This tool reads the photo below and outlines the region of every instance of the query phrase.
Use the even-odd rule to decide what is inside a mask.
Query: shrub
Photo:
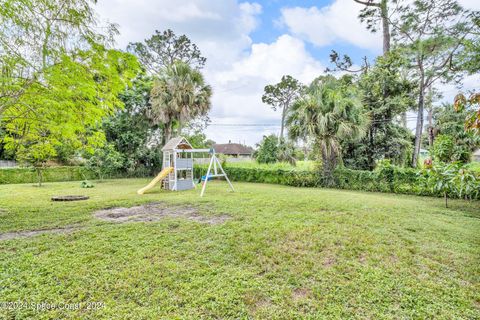
[[[447,135],[438,135],[435,140],[434,143],[433,147],[431,151],[435,160],[443,162],[450,162],[452,158],[454,149],[454,142],[452,137]]]
[[[403,168],[395,166],[386,160],[378,163],[375,171],[356,170],[344,168],[337,168],[334,172],[334,188],[379,192],[391,192],[405,194],[412,194],[434,196],[445,196],[440,190],[432,187],[425,183],[425,176],[421,175],[414,168]],[[263,167],[239,167],[229,166],[224,168],[229,177],[233,181],[238,181],[280,184],[299,187],[325,187],[326,185],[322,175],[318,170],[309,170],[279,169],[274,166],[270,169]],[[480,186],[479,177],[473,171],[463,169],[466,171],[458,171],[462,175],[456,175],[454,179],[455,185],[453,191],[449,191],[448,196],[460,198],[478,199],[480,196]],[[195,176],[205,175],[207,169],[206,165],[195,166]]]
[[[278,138],[273,134],[268,136],[264,136],[262,141],[258,145],[258,149],[255,154],[256,159],[258,163],[273,163],[277,162],[278,148]]]
[[[100,180],[104,179],[106,175],[111,175],[117,172],[122,166],[124,160],[122,156],[115,148],[113,144],[107,144],[101,148],[95,150],[94,154],[88,159],[86,163],[86,167],[90,170],[96,173]]]

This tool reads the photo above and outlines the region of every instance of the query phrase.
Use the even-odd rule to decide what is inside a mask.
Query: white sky
[[[213,86],[212,110],[210,114],[213,124],[265,124],[280,123],[280,112],[274,112],[269,106],[262,104],[261,97],[265,85],[278,82],[283,74],[289,74],[306,83],[323,73],[325,66],[309,51],[309,44],[319,48],[335,48],[333,44],[340,42],[376,53],[380,53],[381,41],[378,35],[372,35],[360,24],[357,18],[359,6],[350,0],[335,0],[329,5],[321,8],[300,6],[287,8],[280,8],[277,18],[271,21],[269,25],[263,22],[261,27],[282,30],[276,39],[269,43],[260,43],[252,41],[252,34],[259,26],[259,19],[263,9],[261,4],[253,2],[239,2],[235,0],[98,0],[97,11],[102,19],[119,24],[121,34],[117,39],[117,48],[124,49],[129,42],[142,41],[152,35],[155,30],[173,29],[176,34],[185,34],[198,45],[203,55],[207,57],[207,65],[203,71],[209,84]],[[255,145],[264,135],[279,132],[279,127],[228,127],[212,125],[206,131],[208,137],[220,143],[224,143],[230,140]],[[472,9],[480,10],[480,0],[461,0],[462,4]],[[453,97],[457,90],[451,86],[446,86],[442,88],[445,98]],[[479,76],[466,79],[466,88],[473,87],[480,82]],[[355,61],[361,57],[352,57]],[[328,57],[321,57],[324,62]]]

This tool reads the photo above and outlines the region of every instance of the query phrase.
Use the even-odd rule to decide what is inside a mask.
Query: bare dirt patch
[[[9,240],[23,238],[27,238],[43,234],[65,234],[70,233],[77,230],[81,228],[82,227],[74,226],[67,226],[69,227],[57,228],[43,229],[35,230],[21,231],[2,233],[0,233],[0,241],[5,240]]]
[[[361,253],[358,259],[361,265],[362,263],[362,265],[366,264],[367,260],[367,256],[366,253]]]
[[[292,295],[293,300],[297,301],[298,300],[303,300],[309,298],[312,294],[312,290],[307,288],[297,288],[293,290]]]
[[[336,259],[332,256],[328,256],[324,258],[323,265],[325,268],[329,268],[335,265],[336,263]]]
[[[212,224],[220,224],[231,218],[229,215],[209,216],[200,215],[198,209],[192,206],[168,206],[163,203],[151,203],[144,205],[136,206],[128,208],[113,208],[105,209],[95,212],[94,216],[98,219],[106,221],[119,223],[132,222],[151,222],[160,220],[164,218],[183,218],[201,223]]]

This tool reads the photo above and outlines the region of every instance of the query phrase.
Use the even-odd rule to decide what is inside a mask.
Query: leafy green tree
[[[438,193],[444,196],[445,202],[445,207],[448,208],[448,196],[456,194],[456,175],[458,171],[458,166],[455,164],[444,164],[440,162],[436,162],[432,167],[422,170],[420,174],[424,177],[424,181],[429,188],[435,193]]]
[[[192,134],[186,135],[186,139],[189,141],[193,148],[198,149],[207,149],[212,148],[215,143],[216,142],[210,139],[207,139],[206,135],[202,132],[200,132],[196,131],[198,132],[196,132]]]
[[[465,126],[465,130],[473,132],[480,136],[480,93],[477,92],[470,95],[471,96],[467,99],[464,94],[460,93],[455,97],[454,106],[455,110],[460,113],[466,113]]]
[[[480,175],[464,167],[459,169],[459,170],[455,177],[455,183],[457,186],[456,191],[457,189],[457,195],[461,198],[469,199],[470,200],[474,199],[478,199],[480,195]]]
[[[57,155],[58,148],[63,144],[67,144],[74,150],[87,153],[102,145],[105,139],[99,123],[101,119],[113,113],[114,109],[123,106],[117,95],[122,91],[136,72],[137,64],[135,57],[115,50],[110,50],[100,46],[92,50],[76,52],[76,58],[65,56],[56,64],[43,72],[43,78],[42,83],[36,83],[28,87],[18,100],[15,106],[4,111],[3,120],[6,132],[4,139],[6,149],[16,154],[18,160],[38,167]]]
[[[189,121],[206,115],[210,109],[211,105],[210,99],[212,94],[212,90],[210,86],[205,83],[203,76],[198,70],[193,69],[185,63],[181,62],[177,62],[167,68],[160,78],[154,80],[153,86],[150,96],[150,107],[148,115],[154,124],[163,124],[164,128],[164,142],[168,141],[172,135],[175,124],[177,127],[176,133],[180,135],[184,124]]]
[[[445,207],[448,207],[448,197],[455,196],[462,198],[471,199],[479,198],[480,190],[480,177],[472,171],[460,166],[458,163],[451,163],[445,164],[437,161],[434,165],[428,168],[424,169],[419,173],[427,187],[429,187],[432,191],[443,195],[445,199]]]
[[[93,44],[106,44],[117,31],[114,25],[108,25],[104,34],[97,33],[97,21],[92,5],[95,1],[85,0],[78,0],[64,1],[60,0],[44,1],[16,0],[1,0],[0,6],[0,114],[10,108],[16,108],[20,103],[21,96],[31,94],[30,86],[43,86],[45,79],[56,65],[63,62],[66,56],[73,58],[70,53],[83,52]],[[83,56],[75,56],[76,62],[82,61]]]
[[[470,111],[466,110],[456,112],[453,106],[448,104],[444,104],[433,109],[434,131],[439,135],[435,138],[432,152],[439,160],[446,162],[458,161],[464,163],[469,162],[471,157],[472,152],[476,150],[480,145],[480,137],[471,131],[465,130],[464,126],[464,122]]]
[[[469,71],[462,64],[462,57],[470,42],[474,39],[478,39],[478,28],[471,18],[471,13],[460,6],[456,0],[439,0],[435,1],[425,0],[418,0],[411,3],[405,3],[399,6],[396,14],[391,20],[392,31],[396,49],[405,57],[408,62],[407,68],[412,78],[417,84],[418,99],[417,104],[417,124],[416,124],[414,153],[412,159],[412,166],[416,166],[421,145],[424,115],[425,99],[426,93],[437,81],[452,81]]]
[[[454,142],[452,136],[446,135],[438,135],[435,140],[431,153],[434,159],[443,162],[452,162],[452,158],[454,157],[454,146],[455,148]]]
[[[40,168],[50,159],[56,156],[58,148],[63,144],[68,144],[75,150],[83,149],[89,152],[104,142],[104,136],[98,126],[102,118],[112,113],[121,103],[118,96],[138,70],[138,63],[135,56],[107,48],[109,38],[116,32],[115,28],[109,27],[106,34],[99,34],[92,2],[84,0],[61,1],[57,0],[51,1],[3,0],[0,11],[0,77],[0,110],[2,125],[5,129],[4,143],[8,152],[16,154],[17,159]]]
[[[327,183],[331,183],[333,171],[341,158],[341,142],[347,139],[363,138],[368,126],[368,118],[361,102],[358,90],[354,87],[343,83],[344,79],[338,80],[332,76],[323,76],[314,80],[307,90],[305,95],[298,100],[292,107],[287,118],[287,124],[291,139],[308,138],[312,140],[316,148],[321,152],[323,172]]]
[[[201,69],[205,64],[206,58],[202,56],[200,51],[196,44],[192,43],[190,39],[185,35],[177,36],[171,29],[161,32],[156,30],[154,35],[142,43],[138,42],[129,44],[127,50],[135,54],[143,65],[151,74],[155,75],[162,76],[163,70],[178,61],[181,61],[195,69]]]
[[[397,53],[391,52],[377,59],[373,66],[359,76],[359,80],[350,85],[357,85],[362,95],[362,102],[371,120],[366,136],[359,143],[347,141],[343,143],[343,158],[346,166],[357,169],[373,170],[377,161],[384,159],[390,159],[394,164],[401,165],[406,163],[407,158],[411,153],[412,144],[411,139],[411,133],[401,123],[401,117],[413,102],[413,95],[414,85],[401,75],[402,59]]]
[[[284,75],[279,83],[273,85],[269,85],[265,86],[264,91],[262,98],[262,102],[272,106],[273,110],[277,111],[279,108],[282,112],[280,138],[281,141],[283,139],[284,135],[285,118],[288,112],[289,107],[291,106],[300,95],[303,89],[303,85],[296,79],[289,75]]]
[[[297,151],[293,142],[291,141],[286,141],[283,139],[279,139],[278,149],[277,154],[277,161],[282,162],[287,162],[293,166],[296,166],[296,157]]]
[[[115,148],[113,144],[108,143],[95,150],[91,157],[87,160],[86,164],[86,168],[96,173],[100,180],[104,180],[107,175],[111,175],[115,173],[122,167],[124,160],[122,156]]]
[[[255,153],[255,158],[258,163],[273,163],[277,162],[278,158],[278,137],[273,134],[268,136],[264,136],[261,142],[257,146],[258,148]]]
[[[162,165],[161,142],[161,128],[152,124],[146,114],[149,107],[149,97],[153,82],[150,77],[140,76],[134,80],[131,88],[128,88],[120,94],[120,98],[124,104],[125,107],[103,121],[102,129],[104,130],[107,143],[112,143],[124,159],[121,170],[129,174],[140,174],[151,175]]]

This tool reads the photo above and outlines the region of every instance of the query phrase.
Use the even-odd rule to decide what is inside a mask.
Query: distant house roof
[[[252,147],[251,147],[236,143],[229,143],[227,144],[214,144],[213,147],[216,153],[219,153],[227,155],[252,155],[254,151]]]
[[[163,146],[162,151],[177,149],[192,149],[192,147],[188,141],[184,138],[182,137],[176,137],[171,139]]]

